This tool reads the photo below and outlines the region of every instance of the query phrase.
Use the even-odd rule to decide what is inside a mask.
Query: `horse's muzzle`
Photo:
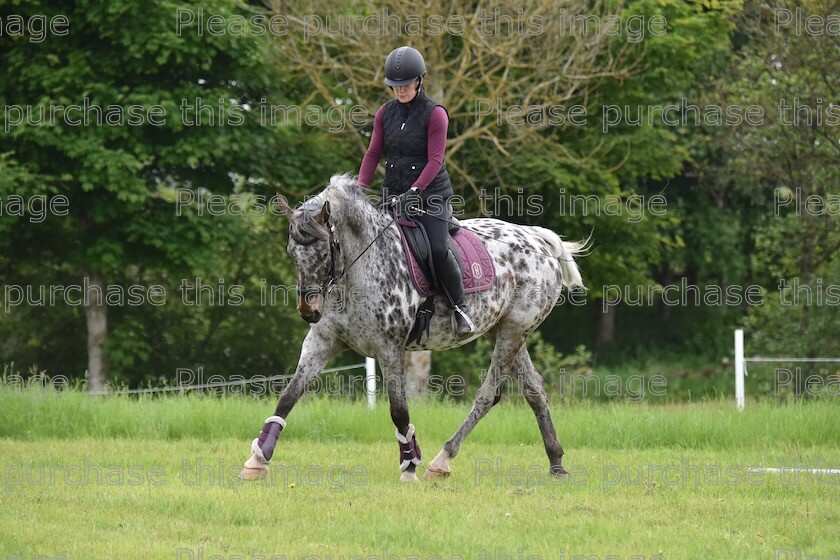
[[[324,301],[324,297],[321,289],[314,290],[311,289],[307,290],[299,290],[300,298],[298,302],[297,309],[301,318],[311,324],[316,323],[321,319],[323,310]]]
[[[308,311],[300,311],[299,313],[302,318],[306,321],[311,324],[317,323],[321,317],[321,312],[317,310],[312,310]]]

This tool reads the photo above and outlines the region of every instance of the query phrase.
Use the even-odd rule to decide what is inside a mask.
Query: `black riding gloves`
[[[388,204],[393,208],[397,209],[398,213],[402,215],[411,214],[418,214],[422,206],[422,201],[418,189],[410,189],[402,194],[391,198]]]

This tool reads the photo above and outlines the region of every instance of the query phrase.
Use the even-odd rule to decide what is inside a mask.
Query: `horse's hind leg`
[[[556,433],[550,413],[548,401],[544,387],[542,377],[533,365],[524,343],[517,355],[514,368],[519,378],[519,384],[525,398],[534,412],[544,442],[545,448],[550,464],[550,474],[559,475],[568,474],[562,466],[561,462],[564,452]]]
[[[449,461],[457,455],[464,440],[474,427],[499,400],[501,395],[499,391],[503,381],[510,371],[512,367],[519,348],[523,343],[522,338],[502,340],[501,336],[496,342],[490,366],[484,381],[479,389],[473,406],[469,414],[453,436],[444,445],[440,452],[429,464],[424,476],[428,478],[439,476],[447,476],[450,472]]]

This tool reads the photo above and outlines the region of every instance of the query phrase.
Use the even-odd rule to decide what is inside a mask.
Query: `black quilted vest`
[[[382,188],[389,195],[398,195],[408,190],[418,178],[428,161],[427,154],[427,136],[428,126],[432,111],[438,104],[429,98],[421,90],[411,102],[403,104],[394,98],[385,104],[383,114],[385,165],[386,173]],[[452,196],[452,188],[444,160],[438,173],[426,188],[425,193]]]

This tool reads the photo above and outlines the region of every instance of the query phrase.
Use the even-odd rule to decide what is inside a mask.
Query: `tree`
[[[713,146],[727,156],[708,170],[709,176],[745,197],[744,214],[748,214],[751,207],[763,210],[751,233],[750,265],[756,281],[768,289],[765,304],[751,308],[746,320],[754,335],[753,343],[764,352],[813,356],[837,354],[836,336],[832,336],[840,327],[829,293],[838,268],[837,255],[840,245],[840,197],[836,196],[840,170],[837,165],[840,148],[836,130],[840,120],[840,108],[832,102],[840,95],[840,61],[836,55],[840,44],[836,35],[813,33],[793,23],[794,13],[800,22],[809,18],[824,22],[836,15],[830,4],[814,1],[796,2],[779,1],[768,3],[748,3],[742,22],[745,37],[744,44],[730,71],[733,78],[719,84],[720,102],[728,106],[758,105],[763,111],[759,122],[743,123],[732,132],[712,131]]]
[[[171,193],[176,186],[206,193],[232,193],[238,180],[246,185],[280,175],[268,154],[278,152],[283,144],[282,129],[263,126],[253,110],[271,89],[276,75],[261,62],[266,42],[246,32],[205,36],[194,27],[176,28],[176,7],[162,0],[146,3],[104,3],[83,0],[72,5],[49,1],[15,5],[15,11],[26,19],[42,13],[48,18],[65,15],[73,32],[38,42],[4,34],[0,39],[3,61],[0,67],[0,102],[6,109],[3,125],[9,132],[0,138],[4,180],[0,187],[1,198],[65,195],[70,205],[66,216],[53,216],[36,223],[28,216],[5,214],[0,220],[7,263],[15,263],[5,273],[6,284],[47,281],[86,287],[88,298],[82,298],[87,331],[88,389],[101,391],[107,379],[107,351],[109,305],[101,296],[119,275],[133,268],[179,274],[209,260],[220,242],[245,233],[238,221],[177,212]],[[226,2],[188,4],[186,9],[195,11],[199,6],[230,15]]]
[[[570,235],[585,236],[594,230],[598,248],[586,262],[586,275],[593,287],[590,296],[600,299],[603,284],[649,285],[652,266],[658,265],[665,252],[678,253],[682,243],[675,230],[680,220],[673,215],[630,220],[630,213],[576,212],[560,203],[574,195],[595,196],[601,209],[609,196],[627,203],[647,182],[665,180],[680,174],[694,138],[686,131],[658,123],[637,125],[605,123],[605,109],[659,103],[697,92],[729,48],[727,14],[736,8],[707,3],[637,1],[624,3],[527,2],[510,9],[491,2],[453,2],[442,13],[435,6],[389,2],[378,4],[362,1],[346,6],[326,3],[306,4],[307,15],[295,2],[272,2],[275,13],[289,20],[289,32],[276,38],[283,66],[313,82],[313,91],[306,101],[344,110],[346,138],[357,145],[359,159],[367,145],[369,123],[377,107],[385,100],[381,71],[386,54],[406,42],[425,53],[429,75],[425,83],[431,96],[447,106],[451,117],[446,159],[457,193],[467,199],[466,211],[549,226]],[[491,205],[505,195],[521,193],[537,201],[539,212],[535,217],[518,211],[505,215]],[[600,338],[607,342],[614,314],[599,314]],[[646,24],[641,34],[631,31],[640,20]],[[359,107],[364,119],[347,107]]]
[[[523,184],[540,185],[546,199],[556,203],[546,205],[546,214],[558,231],[594,232],[595,250],[585,261],[586,278],[594,280],[589,295],[594,301],[594,339],[601,350],[610,346],[616,336],[616,314],[626,309],[625,299],[640,290],[654,289],[682,273],[691,253],[686,250],[685,221],[691,223],[696,213],[703,212],[705,205],[688,205],[691,184],[682,177],[691,173],[698,149],[705,144],[702,127],[694,123],[682,106],[698,104],[725,69],[731,48],[729,34],[734,25],[732,19],[739,11],[738,3],[657,1],[638,0],[621,4],[620,16],[626,30],[633,21],[664,21],[667,25],[658,32],[648,26],[637,44],[639,52],[626,76],[603,76],[593,82],[587,100],[587,127],[554,128],[544,133],[544,141],[563,146],[564,152],[573,154],[572,163],[531,151],[527,144],[519,149],[526,169],[537,168]],[[656,214],[648,205],[656,195],[667,202]],[[597,198],[589,213],[583,204],[571,204],[572,199]],[[604,213],[608,200],[620,201],[620,212]],[[604,287],[621,287],[622,294],[617,302],[614,293],[603,294]],[[632,39],[626,33],[611,38],[614,43],[624,43]],[[670,106],[678,108],[665,118],[664,108]],[[648,320],[641,316],[636,323]]]
[[[598,78],[627,76],[634,44],[613,42],[607,33],[575,33],[565,29],[574,17],[614,18],[618,8],[576,0],[562,5],[531,0],[518,5],[515,11],[491,2],[452,1],[442,11],[438,5],[394,1],[376,2],[362,0],[349,5],[323,1],[300,4],[282,1],[269,2],[277,16],[288,22],[288,30],[277,36],[279,63],[311,82],[311,93],[301,105],[324,104],[341,115],[346,136],[362,153],[369,143],[367,130],[379,105],[386,100],[383,82],[383,63],[389,51],[407,42],[424,53],[429,73],[426,82],[430,96],[447,107],[450,115],[450,129],[447,143],[447,162],[455,184],[468,185],[476,196],[495,185],[506,186],[504,170],[517,165],[513,148],[524,144],[541,153],[551,152],[555,160],[572,162],[578,159],[556,145],[540,142],[540,132],[551,126],[549,111],[570,111],[572,104],[583,104]],[[540,117],[532,126],[499,126],[500,119],[507,125],[511,104]]]

